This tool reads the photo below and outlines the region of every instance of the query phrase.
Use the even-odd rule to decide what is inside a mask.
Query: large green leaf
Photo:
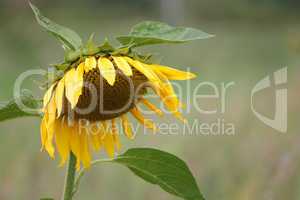
[[[154,149],[146,148],[135,148],[129,150],[122,155],[119,156],[113,161],[122,164],[126,166],[134,173],[148,182],[159,185],[161,188],[170,193],[186,200],[204,200],[204,198],[200,192],[196,182],[192,174],[186,164],[182,160],[175,156],[166,152]]]
[[[32,95],[30,94],[24,93],[19,97],[10,101],[3,106],[0,107],[0,122],[5,120],[12,119],[20,117],[29,116],[39,116],[38,112],[30,112],[23,107],[18,103],[22,103],[26,108],[37,110],[39,106],[40,105],[38,100],[34,99]]]
[[[57,24],[41,14],[41,13],[37,7],[30,3],[29,3],[34,13],[38,23],[49,32],[55,36],[58,40],[62,42],[63,46],[71,50],[75,50],[79,49],[82,45],[82,41],[80,37],[77,33],[70,29]]]
[[[194,28],[180,27],[173,27],[167,24],[159,22],[150,21],[146,21],[138,24],[133,27],[129,35],[121,36],[117,37],[117,40],[123,45],[131,45],[134,47],[146,45],[158,44],[167,43],[181,43],[200,39],[204,39],[214,36]]]

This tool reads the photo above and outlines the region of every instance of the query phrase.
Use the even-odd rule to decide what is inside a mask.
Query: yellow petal
[[[134,67],[143,74],[147,77],[153,87],[153,88],[160,97],[163,98],[168,95],[165,88],[165,85],[155,72],[148,66],[138,61],[136,61],[128,57],[124,57],[128,62],[128,63]]]
[[[54,158],[54,154],[55,150],[53,145],[54,131],[55,131],[54,127],[54,123],[50,124],[48,124],[47,127],[47,137],[45,143],[45,149],[48,153],[51,158]]]
[[[178,108],[183,106],[183,105],[179,100],[177,97],[171,84],[168,80],[167,77],[160,72],[157,72],[158,76],[164,81],[164,85],[163,90],[160,91],[160,95],[163,102],[171,113],[178,119],[186,123],[186,120],[181,114],[178,110]]]
[[[136,61],[128,57],[124,57],[128,62],[128,63],[134,67],[143,74],[147,77],[157,94],[163,99],[165,99],[166,96],[169,96],[169,90],[164,87],[166,86],[163,82],[153,70],[149,66],[138,61]],[[165,101],[165,105],[172,106],[172,110],[174,106],[176,109],[177,107],[178,106],[174,104],[177,102],[173,101],[169,102]]]
[[[114,141],[116,145],[118,152],[121,148],[121,145],[119,139],[119,135],[118,130],[116,126],[116,122],[115,119],[112,119],[111,121],[112,133]]]
[[[196,77],[196,75],[192,73],[179,70],[169,67],[165,66],[152,64],[153,65],[147,65],[150,67],[156,72],[158,71],[165,75],[169,80],[185,80],[192,79]]]
[[[77,160],[76,167],[78,171],[80,168],[81,157],[80,144],[80,137],[78,133],[78,125],[76,123],[72,125],[74,126],[69,126],[70,132],[71,132],[70,143],[70,148],[74,155],[76,156]]]
[[[101,148],[102,143],[101,142],[101,134],[102,134],[101,132],[103,131],[99,125],[98,127],[99,122],[94,122],[89,125],[89,129],[90,143],[91,143],[94,150],[97,151]]]
[[[114,144],[113,137],[111,133],[107,124],[107,121],[101,121],[100,124],[101,130],[102,128],[103,133],[101,133],[100,138],[105,150],[106,150],[107,154],[112,158],[114,157]]]
[[[43,150],[45,146],[47,139],[47,126],[46,128],[47,120],[47,113],[45,113],[41,122],[40,130],[41,136],[41,142],[42,146],[41,150]]]
[[[113,137],[111,133],[107,132],[104,137],[103,140],[104,147],[108,155],[112,158],[114,157],[114,142]]]
[[[165,75],[158,71],[154,72],[150,66],[146,64],[134,60],[128,57],[124,57],[130,65],[131,65],[146,76],[151,82],[151,83],[159,96],[163,99],[164,104],[168,107],[169,110],[174,113],[178,113],[178,108],[181,104],[176,95],[171,84],[169,83],[168,79]]]
[[[153,71],[152,69],[146,66],[142,63],[138,61],[136,61],[128,57],[124,57],[125,60],[126,58],[126,61],[140,72],[146,76],[153,84],[158,84],[160,83],[160,79],[157,76]]]
[[[82,129],[81,131],[83,132],[79,132],[80,140],[80,153],[82,161],[84,168],[89,168],[91,164],[91,159],[88,143],[88,134],[84,131],[82,131],[86,129]]]
[[[97,62],[95,57],[88,57],[87,59],[86,57],[84,64],[84,68],[85,72],[88,72],[93,69],[97,67]]]
[[[45,108],[49,102],[52,96],[52,94],[55,84],[52,84],[48,89],[45,94],[43,98],[43,108]]]
[[[74,102],[74,88],[73,90],[74,85],[73,85],[75,77],[76,77],[76,69],[73,68],[67,72],[65,76],[65,81],[66,93],[66,97],[71,104],[73,108],[74,104],[76,105],[76,102]]]
[[[56,114],[56,109],[55,98],[55,94],[50,100],[50,101],[47,106],[46,108],[47,108],[45,112],[47,112],[48,119],[47,120],[47,127],[49,124],[53,124],[55,122]]]
[[[133,139],[134,137],[132,133],[132,131],[130,123],[129,123],[126,115],[122,115],[121,117],[123,130],[125,134],[129,139]]]
[[[146,127],[153,130],[154,132],[156,131],[156,127],[152,121],[148,119],[145,119],[137,108],[138,107],[134,107],[134,108],[130,110],[130,111],[137,120]]]
[[[100,134],[98,134],[98,137],[101,142],[101,145],[104,145],[104,141],[107,134],[108,132],[109,134],[111,130],[110,129],[107,124],[107,121],[100,121],[98,125],[99,128],[100,126]]]
[[[79,71],[79,73],[83,75],[85,71],[85,62],[84,64],[83,62],[79,64],[77,68],[77,71]]]
[[[100,57],[98,60],[98,67],[100,71],[101,74],[108,83],[112,86],[113,86],[115,82],[116,74],[115,69],[113,64],[109,59],[104,57]]]
[[[73,68],[70,71],[69,70],[65,76],[65,80],[66,96],[71,105],[72,110],[76,105],[78,102],[79,98],[82,93],[83,81],[83,72],[80,71]]]
[[[64,78],[62,78],[58,83],[56,88],[55,97],[55,101],[57,108],[57,117],[61,117],[60,116],[62,112],[63,107],[64,91]]]
[[[54,158],[54,154],[55,150],[53,145],[53,141],[55,130],[56,109],[55,100],[55,96],[53,96],[47,106],[46,113],[47,118],[46,122],[47,138],[45,142],[45,148],[48,153],[50,156],[50,157]]]
[[[64,165],[68,159],[70,152],[70,146],[69,141],[72,133],[66,122],[63,121],[65,120],[60,120],[56,122],[56,126],[55,139],[58,152],[60,154],[61,158],[60,166]]]
[[[158,115],[161,116],[163,115],[163,112],[153,104],[146,99],[145,99],[141,97],[140,99],[146,107],[147,107]]]
[[[91,136],[90,137],[90,141],[94,150],[94,151],[98,151],[101,147],[101,141],[100,141],[98,136],[97,135],[93,135]]]
[[[127,62],[123,57],[113,57],[113,59],[119,69],[127,76],[132,76],[133,72],[132,74],[132,70],[130,66]]]
[[[81,85],[81,88],[83,84],[84,72],[83,65],[79,65],[76,70],[77,73],[76,74],[77,78],[76,76],[77,81],[79,81]]]
[[[161,90],[159,92],[163,102],[168,108],[171,112],[176,112],[182,103],[179,100],[176,95],[172,85],[169,81],[166,76],[159,72],[157,72],[157,74],[162,81],[164,81],[162,84]]]

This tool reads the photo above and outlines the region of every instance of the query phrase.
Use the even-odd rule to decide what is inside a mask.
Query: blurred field
[[[174,5],[169,1],[125,1],[103,1],[89,0],[84,3],[77,1],[50,1],[37,1],[33,2],[50,18],[61,24],[71,27],[86,39],[94,31],[98,42],[102,42],[105,37],[128,33],[131,26],[142,20],[162,20],[173,24],[196,27],[216,35],[215,38],[182,45],[171,45],[146,49],[162,55],[164,64],[181,68],[188,66],[200,76],[190,84],[194,86],[203,81],[209,81],[218,85],[234,81],[235,85],[228,91],[226,112],[212,115],[201,115],[195,111],[186,115],[191,123],[196,118],[205,123],[221,118],[235,125],[235,134],[231,136],[217,135],[153,135],[140,133],[133,142],[123,138],[123,152],[128,148],[145,146],[159,148],[173,153],[184,159],[192,170],[202,191],[208,200],[277,200],[286,199],[293,200],[300,199],[300,138],[298,134],[300,105],[299,100],[300,80],[300,46],[299,3],[295,1],[248,1],[230,1],[223,3],[215,0],[204,2],[195,0],[185,1],[176,0]],[[65,169],[57,167],[59,160],[51,161],[46,154],[40,152],[39,131],[39,119],[26,118],[0,123],[0,199],[37,199],[41,197],[49,197],[60,198]],[[18,75],[28,69],[44,67],[61,60],[63,55],[59,45],[37,25],[27,3],[20,0],[9,1],[0,0],[0,102],[12,97],[13,84]],[[83,180],[80,190],[75,199],[155,199],[170,200],[176,198],[133,176],[125,167],[104,164],[91,169]],[[250,108],[250,91],[258,81],[284,66],[288,66],[288,133],[281,133],[265,125],[255,117]],[[271,90],[264,95],[258,95],[257,106],[264,113],[272,113],[274,105],[273,99],[274,95]],[[220,106],[216,100],[201,102],[202,107],[208,109],[215,105]],[[177,122],[172,118],[166,118],[165,122]],[[28,88],[38,87],[34,84],[28,84]]]

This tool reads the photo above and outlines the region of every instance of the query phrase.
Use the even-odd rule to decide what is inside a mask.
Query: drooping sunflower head
[[[129,113],[139,122],[155,132],[157,126],[150,120],[144,118],[139,108],[142,104],[161,117],[162,111],[149,101],[146,96],[147,92],[151,89],[161,100],[165,108],[180,120],[185,121],[179,111],[182,105],[175,93],[170,80],[185,80],[195,78],[194,74],[158,64],[154,64],[150,61],[149,57],[136,52],[134,47],[165,43],[181,43],[193,40],[208,38],[212,36],[194,28],[174,27],[158,22],[144,22],[134,26],[128,35],[116,37],[121,44],[120,48],[115,48],[106,41],[103,45],[98,46],[93,43],[92,36],[84,46],[80,37],[73,31],[57,24],[42,15],[34,5],[30,4],[39,24],[58,39],[66,51],[64,63],[54,66],[61,72],[48,87],[43,99],[43,116],[41,124],[41,134],[42,146],[53,158],[56,149],[61,158],[61,164],[65,163],[71,152],[77,157],[77,170],[83,165],[84,169],[90,166],[92,153],[98,151],[103,148],[112,158],[120,148],[119,135],[120,131],[129,138],[133,138],[132,126],[127,117]],[[118,120],[121,124],[122,130],[118,130],[117,125]]]
[[[55,142],[58,152],[62,158],[62,165],[67,160],[70,150],[77,158],[79,168],[81,161],[86,168],[90,165],[91,156],[91,152],[97,151],[103,147],[110,156],[114,156],[115,150],[120,149],[119,136],[119,130],[117,130],[116,122],[118,121],[122,124],[123,132],[127,137],[132,139],[134,134],[131,129],[131,125],[128,120],[127,115],[129,112],[141,123],[155,132],[156,130],[155,124],[150,120],[144,118],[138,108],[139,104],[143,104],[151,110],[161,116],[163,112],[144,97],[148,90],[153,90],[161,99],[166,107],[179,119],[183,120],[179,112],[181,104],[175,93],[169,80],[184,80],[194,78],[194,74],[155,64],[147,64],[125,55],[119,56],[106,55],[102,56],[95,55],[86,57],[75,61],[79,64],[66,70],[62,77],[50,86],[44,96],[44,115],[41,126],[42,144],[52,158],[54,155],[54,147],[53,142]]]

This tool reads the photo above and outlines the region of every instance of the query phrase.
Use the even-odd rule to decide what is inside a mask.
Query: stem
[[[73,191],[75,178],[76,169],[75,168],[76,162],[76,158],[72,152],[71,151],[70,155],[68,167],[67,169],[65,182],[64,191],[63,200],[72,200],[73,195]]]

